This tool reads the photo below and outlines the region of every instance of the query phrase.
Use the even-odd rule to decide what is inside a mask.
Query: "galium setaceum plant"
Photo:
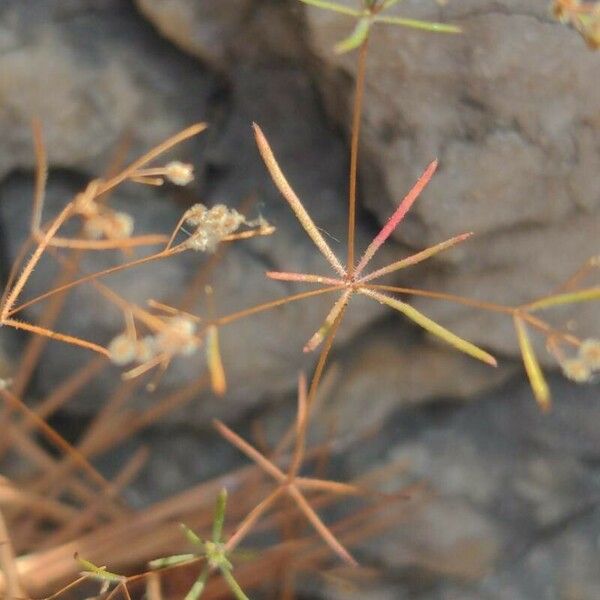
[[[459,27],[404,18],[390,13],[399,0],[364,0],[355,7],[322,0],[299,0],[305,4],[343,14],[355,22],[352,32],[335,47],[336,52],[358,52],[351,130],[346,258],[344,262],[336,255],[294,190],[259,124],[253,124],[257,146],[273,182],[332,271],[328,273],[267,272],[268,278],[305,284],[314,288],[224,315],[217,315],[214,308],[201,316],[151,298],[146,306],[133,305],[100,280],[108,275],[190,251],[213,254],[222,244],[274,233],[274,228],[261,217],[252,220],[224,204],[211,207],[197,204],[186,210],[169,235],[134,235],[135,223],[130,215],[111,209],[108,199],[116,187],[125,182],[159,186],[166,181],[185,186],[194,178],[190,164],[170,160],[163,167],[151,164],[170,148],[204,131],[206,124],[195,124],[161,144],[113,176],[95,179],[52,220],[42,223],[47,164],[40,126],[34,125],[37,171],[30,239],[14,266],[0,305],[0,324],[87,349],[126,369],[122,375],[125,380],[136,379],[155,369],[154,379],[147,385],[154,390],[173,359],[193,357],[204,347],[212,389],[221,396],[226,390],[226,374],[219,347],[219,329],[239,320],[287,304],[326,294],[335,296],[320,328],[306,341],[304,352],[320,350],[309,386],[301,377],[298,388],[298,410],[295,426],[283,437],[279,448],[294,448],[269,457],[218,420],[214,424],[218,432],[275,481],[275,488],[252,509],[227,539],[223,535],[226,491],[218,496],[212,540],[202,540],[190,528],[182,527],[195,552],[151,561],[151,572],[127,578],[80,558],[84,579],[99,579],[108,598],[118,593],[129,599],[128,583],[137,578],[153,578],[170,569],[195,561],[205,563],[185,600],[200,599],[211,574],[218,571],[237,600],[248,598],[233,575],[231,554],[279,500],[290,500],[330,549],[348,564],[356,565],[355,559],[321,518],[304,494],[315,493],[361,496],[366,491],[354,485],[301,475],[307,431],[315,409],[315,400],[336,335],[351,301],[357,294],[390,307],[434,337],[477,360],[495,367],[495,357],[431,319],[409,303],[410,297],[425,297],[468,305],[478,310],[492,311],[512,319],[524,365],[535,397],[543,410],[550,409],[550,392],[529,336],[531,331],[539,333],[567,376],[577,382],[592,381],[600,370],[600,342],[592,336],[582,340],[566,327],[557,327],[543,316],[551,308],[600,300],[600,285],[581,287],[581,283],[600,265],[600,257],[593,257],[558,290],[515,307],[433,291],[387,284],[385,278],[467,241],[473,232],[464,232],[379,268],[369,270],[373,258],[398,227],[434,175],[439,161],[432,161],[361,255],[356,254],[355,240],[359,142],[369,40],[376,27],[387,25],[415,28],[431,32],[459,33]],[[117,333],[107,347],[16,318],[28,307],[85,284],[91,285],[123,313],[123,330]],[[68,250],[78,252],[120,250],[128,260],[108,269],[78,277],[28,301],[20,301],[21,294],[44,253],[50,254],[63,263],[67,260],[59,253]],[[0,392],[11,408],[35,418],[19,397],[10,392],[8,383]],[[579,3],[556,2],[558,15],[567,18],[582,17]],[[58,232],[69,219],[79,220],[81,236],[61,237]],[[128,259],[132,248],[159,246],[159,250],[140,258]],[[39,418],[36,422],[50,436],[52,429]],[[82,465],[94,472],[83,456],[77,455]],[[209,285],[205,290],[210,299],[212,291]]]

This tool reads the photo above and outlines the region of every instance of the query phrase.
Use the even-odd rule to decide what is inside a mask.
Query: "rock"
[[[140,11],[156,28],[158,32],[182,50],[198,58],[227,75],[230,68],[241,61],[255,60],[261,63],[268,55],[296,61],[303,52],[301,33],[297,17],[284,2],[257,2],[253,0],[240,0],[212,3],[200,3],[190,0],[136,0],[136,5]]]
[[[386,324],[354,340],[355,351],[336,360],[336,374],[329,393],[324,399],[320,412],[322,416],[314,427],[320,430],[319,423],[326,427],[334,422],[337,435],[351,442],[372,431],[377,431],[393,413],[399,410],[429,403],[433,401],[450,402],[472,398],[496,387],[515,372],[515,364],[504,364],[498,369],[491,368],[441,343],[433,343],[417,333],[408,334],[402,324],[390,325],[389,320]]]
[[[207,100],[215,80],[199,66],[183,57],[167,44],[162,44],[131,10],[116,2],[93,3],[93,12],[83,3],[77,8],[74,3],[50,2],[34,5],[17,2],[3,3],[0,31],[0,59],[2,66],[0,124],[4,133],[0,145],[0,178],[14,169],[31,168],[34,162],[30,123],[35,116],[42,121],[50,162],[55,167],[81,169],[97,175],[101,165],[105,165],[122,137],[126,135],[133,157],[193,122],[207,118]],[[189,144],[180,156],[197,155],[201,142]]]
[[[591,548],[597,536],[597,500],[598,496],[597,461],[600,451],[597,435],[584,423],[598,419],[597,386],[576,387],[556,378],[551,381],[556,396],[556,411],[543,416],[532,403],[527,383],[518,381],[480,401],[453,408],[440,404],[434,409],[400,409],[374,437],[344,453],[345,466],[338,469],[347,476],[360,473],[377,457],[380,465],[388,464],[390,474],[383,488],[387,492],[416,481],[423,481],[431,490],[407,505],[407,516],[390,533],[367,545],[367,562],[382,561],[396,574],[400,568],[412,573],[413,584],[423,592],[418,598],[530,598],[573,591],[573,597],[591,599],[600,582],[597,555]],[[392,464],[406,465],[394,475]]]
[[[369,46],[361,170],[362,200],[383,222],[433,157],[440,159],[438,172],[397,232],[397,239],[417,250],[465,231],[474,231],[479,238],[464,244],[453,256],[454,268],[444,275],[425,269],[427,283],[435,279],[435,289],[495,301],[520,302],[551,291],[585,260],[598,252],[597,233],[600,226],[600,160],[598,120],[600,64],[597,55],[587,49],[577,33],[552,20],[544,3],[484,0],[445,3],[442,9],[433,1],[401,3],[392,13],[459,24],[465,30],[462,35],[439,35],[377,24]],[[322,67],[316,71],[329,113],[347,132],[352,91],[348,78],[356,75],[356,53],[334,55],[333,45],[349,33],[353,21],[345,15],[310,7],[305,10],[311,47]],[[448,308],[436,301],[433,318],[452,310],[454,317],[444,323],[494,349],[516,355],[512,329],[492,324],[492,317],[474,316],[471,310]],[[597,310],[576,308],[580,331],[597,330]],[[404,283],[418,281],[407,272]]]

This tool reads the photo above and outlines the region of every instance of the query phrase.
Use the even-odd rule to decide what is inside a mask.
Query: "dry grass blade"
[[[0,570],[4,572],[6,583],[6,591],[9,597],[16,598],[26,599],[28,596],[21,584],[19,576],[15,557],[12,544],[9,535],[5,520],[1,508],[0,510]]]
[[[52,238],[69,217],[72,211],[71,205],[67,205],[54,220],[46,232],[41,238],[35,250],[23,269],[21,274],[16,281],[10,292],[6,297],[0,313],[0,322],[4,323],[10,314],[13,306],[34,269]]]

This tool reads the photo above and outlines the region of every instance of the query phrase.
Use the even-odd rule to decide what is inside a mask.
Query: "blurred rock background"
[[[260,213],[279,228],[274,236],[234,246],[212,277],[218,313],[226,314],[303,288],[263,278],[264,270],[325,271],[326,267],[269,180],[254,145],[249,124],[256,120],[264,129],[286,174],[337,252],[344,253],[349,122],[355,55],[334,55],[333,45],[353,27],[346,16],[306,7],[293,0],[79,0],[34,1],[4,0],[0,5],[0,213],[2,269],[6,274],[29,225],[34,160],[29,122],[34,115],[42,119],[51,167],[47,211],[55,211],[92,177],[101,174],[124,135],[134,157],[193,121],[208,120],[211,129],[172,154],[195,164],[198,176],[190,191],[125,186],[114,194],[113,205],[134,215],[137,233],[164,231],[175,224],[184,209],[196,201],[237,206],[254,195],[253,216]],[[359,244],[364,247],[433,156],[441,160],[438,173],[378,259],[401,256],[468,230],[477,233],[468,243],[396,278],[398,283],[513,304],[550,292],[600,248],[600,55],[589,51],[577,33],[555,22],[543,0],[406,0],[393,9],[406,16],[454,22],[465,29],[461,36],[445,36],[380,26],[373,38],[369,59],[359,185]],[[449,328],[496,353],[502,365],[494,371],[430,340],[406,322],[369,301],[350,306],[333,358],[338,366],[319,426],[333,420],[347,450],[335,477],[350,476],[400,457],[410,465],[402,478],[425,480],[436,492],[434,500],[414,519],[364,551],[365,562],[384,571],[380,584],[360,590],[359,598],[592,600],[600,597],[600,419],[597,384],[582,389],[554,377],[556,408],[549,416],[539,414],[523,377],[511,321],[438,301],[414,304]],[[329,298],[311,300],[247,320],[221,332],[230,390],[224,400],[205,395],[142,439],[157,450],[130,496],[141,504],[188,486],[230,461],[210,451],[206,431],[212,416],[236,420],[262,415],[272,430],[291,417],[296,372],[313,364],[300,350],[328,310]],[[202,259],[196,254],[106,280],[129,300],[175,302]],[[57,329],[106,343],[123,327],[121,315],[84,286],[72,294]],[[52,389],[86,359],[79,351],[56,345],[46,353],[29,393],[33,398]],[[70,427],[93,414],[119,375],[97,379],[60,417]],[[161,386],[169,390],[198,375],[198,359],[175,361]],[[574,316],[581,336],[600,334],[597,306],[579,306]],[[50,258],[38,269],[29,294],[47,289],[56,273]],[[121,256],[88,254],[81,268],[89,272],[115,263]],[[16,360],[21,339],[2,337],[8,362]],[[323,597],[353,598],[351,591],[319,590]],[[374,428],[379,433],[372,444],[354,443]],[[552,365],[542,348],[539,358]]]

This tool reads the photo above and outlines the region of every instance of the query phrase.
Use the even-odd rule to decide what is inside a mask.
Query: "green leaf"
[[[158,569],[173,566],[194,560],[198,557],[195,554],[186,554],[172,555],[170,556],[156,559],[149,562],[148,564],[151,569]]]
[[[219,543],[221,540],[224,522],[227,499],[227,491],[224,487],[220,492],[217,500],[213,525],[212,538],[214,543]]]
[[[181,522],[180,526],[184,534],[188,540],[191,544],[199,547],[204,548],[204,543],[201,538],[186,525]]]
[[[243,591],[233,576],[229,569],[221,569],[221,572],[229,587],[233,593],[237,600],[250,600]]]
[[[340,54],[348,52],[357,48],[363,44],[367,39],[372,21],[370,17],[368,18],[363,18],[359,19],[352,33],[346,38],[335,45],[334,49],[336,53]]]
[[[497,366],[496,359],[488,353],[471,343],[451,332],[429,318],[410,305],[396,299],[372,290],[361,288],[359,292],[375,299],[381,303],[385,304],[400,312],[432,334],[461,351],[475,358],[493,366]]]
[[[201,573],[192,586],[186,595],[184,600],[198,600],[203,592],[210,573],[210,570],[207,566]]]
[[[524,365],[535,397],[538,404],[543,411],[549,410],[551,403],[550,391],[538,361],[533,350],[529,336],[525,326],[521,319],[515,315],[514,321]]]
[[[305,4],[332,11],[351,16],[357,17],[361,16],[361,12],[357,10],[332,2],[325,0],[299,0]]]
[[[379,15],[373,18],[375,22],[401,26],[438,33],[461,33],[462,29],[457,26],[441,23],[431,22],[392,16],[379,16]]]
[[[86,573],[100,580],[112,582],[122,582],[126,577],[107,571],[105,566],[99,567],[91,562],[76,555],[76,559],[84,569]]]
[[[561,305],[598,300],[600,299],[600,287],[593,287],[572,292],[568,292],[552,295],[534,302],[526,306],[527,310],[531,311]]]

